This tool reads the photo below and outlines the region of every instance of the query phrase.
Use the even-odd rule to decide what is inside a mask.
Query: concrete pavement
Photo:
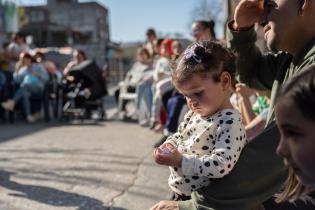
[[[32,125],[21,123],[13,125],[0,125],[0,210],[97,210],[110,209],[117,210],[121,209],[140,210],[146,210],[158,201],[169,197],[169,192],[167,184],[168,168],[156,165],[151,158],[152,146],[160,136],[147,129],[135,124],[116,121],[94,124],[86,122],[80,125],[54,124],[48,124],[40,123]]]

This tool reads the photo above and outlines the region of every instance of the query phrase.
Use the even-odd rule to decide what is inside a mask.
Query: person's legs
[[[140,110],[141,102],[142,99],[144,94],[145,88],[145,84],[139,84],[138,86],[137,84],[136,91],[137,96],[136,101],[136,106],[137,110]]]
[[[151,88],[152,84],[150,81],[150,83],[146,82],[147,83],[143,83],[137,86],[136,92],[137,94],[137,101],[136,99],[138,113],[139,115],[139,123],[142,125],[146,125],[148,124],[151,117],[152,97],[152,92]]]
[[[175,93],[176,89],[171,89],[173,90],[170,90],[166,92],[162,95],[162,101],[163,107],[165,107],[166,110],[167,108],[168,100],[172,97],[174,96],[174,91]]]
[[[36,85],[24,85],[24,86],[19,88],[15,95],[14,94],[13,100],[15,103],[15,104],[20,100],[22,100],[23,108],[28,122],[32,122],[36,120],[31,116],[31,110],[30,99],[31,95],[38,96],[39,98],[42,94],[42,88]]]
[[[152,87],[152,83],[147,83],[149,84],[146,84],[144,93],[143,94],[143,99],[145,106],[145,110],[148,118],[150,119],[151,115],[151,109],[152,105],[153,95],[151,87]]]
[[[160,111],[162,107],[162,95],[173,88],[173,86],[171,82],[171,78],[165,78],[157,83],[156,85],[155,92],[153,98],[152,109],[151,114],[152,112],[151,122],[158,122]],[[159,128],[156,130],[160,130],[160,128]]]
[[[1,104],[4,109],[12,111],[14,110],[16,103],[17,103],[22,99],[25,94],[27,94],[27,87],[25,86],[21,87],[20,87],[15,93],[12,99],[8,100],[5,102]]]
[[[186,102],[185,98],[181,95],[177,95],[172,97],[168,100],[167,107],[167,111],[168,115],[166,126],[166,130],[170,133],[175,133],[178,127],[178,122],[182,107],[183,107]]]
[[[150,114],[151,112],[150,121],[150,127],[153,128],[154,128],[154,127],[156,123],[157,116],[156,111],[155,96],[156,98],[155,94],[156,96],[156,84],[153,84],[151,87],[152,96],[152,100]]]

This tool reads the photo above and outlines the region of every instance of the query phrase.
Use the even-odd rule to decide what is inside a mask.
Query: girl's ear
[[[220,82],[222,86],[223,90],[230,90],[232,86],[232,81],[231,76],[227,71],[223,71],[220,76]]]

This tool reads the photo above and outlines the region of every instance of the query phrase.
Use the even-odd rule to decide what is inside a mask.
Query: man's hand
[[[233,29],[238,30],[246,29],[251,27],[256,23],[260,22],[264,14],[264,11],[263,0],[241,0],[239,4],[237,6],[235,10],[234,19]]]
[[[164,200],[162,201],[161,201],[153,206],[150,210],[179,210],[178,206],[178,202],[174,201],[168,201]]]

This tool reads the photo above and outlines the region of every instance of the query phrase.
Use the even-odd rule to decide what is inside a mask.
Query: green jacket
[[[238,162],[229,175],[225,176],[224,178],[213,180],[210,185],[192,193],[192,200],[179,202],[179,210],[255,210],[261,208],[261,203],[269,198],[273,195],[278,192],[287,176],[287,171],[284,166],[282,159],[277,156],[275,152],[280,138],[280,135],[274,121],[274,105],[276,93],[281,84],[289,79],[304,67],[315,62],[315,39],[304,48],[305,50],[293,59],[288,53],[281,52],[277,54],[269,53],[263,56],[255,45],[256,35],[254,29],[244,32],[233,32],[227,28],[228,46],[239,54],[238,68],[238,79],[251,87],[264,90],[272,88],[271,107],[268,119],[268,125],[264,132],[251,141],[244,149]]]

